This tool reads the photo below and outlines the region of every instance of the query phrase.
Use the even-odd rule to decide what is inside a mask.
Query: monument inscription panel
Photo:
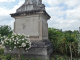
[[[39,18],[35,17],[29,16],[31,17],[24,17],[26,18],[21,17],[17,18],[15,22],[16,22],[15,33],[24,34],[32,36],[39,36],[39,24],[38,26],[39,21],[37,19]]]

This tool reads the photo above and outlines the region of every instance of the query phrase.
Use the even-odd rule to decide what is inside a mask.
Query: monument
[[[78,35],[79,39],[77,39],[78,43],[78,54],[80,54],[80,38]],[[80,36],[80,26],[79,28],[79,34]]]
[[[31,45],[32,47],[27,51],[29,52],[26,52],[22,50],[21,53],[29,58],[34,58],[32,57],[36,58],[40,57],[41,58],[44,60],[48,60],[47,59],[49,60],[50,54],[51,54],[53,50],[52,49],[52,45],[48,38],[48,25],[47,20],[51,19],[50,18],[50,17],[46,11],[45,10],[45,6],[46,5],[42,4],[42,0],[25,0],[25,2],[22,6],[17,9],[16,13],[12,14],[11,13],[11,18],[12,16],[15,20],[14,25],[14,32],[17,33],[22,34],[29,35],[30,40],[32,44]],[[15,53],[16,55],[17,51],[16,49],[13,49],[13,51],[9,52],[7,47],[6,49],[5,47],[5,53],[12,53],[14,54]]]

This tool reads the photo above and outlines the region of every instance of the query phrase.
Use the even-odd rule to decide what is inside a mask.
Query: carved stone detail
[[[27,11],[38,10],[45,10],[45,6],[46,5],[42,4],[42,0],[25,0],[25,3],[19,8],[18,8],[16,12],[19,13]]]

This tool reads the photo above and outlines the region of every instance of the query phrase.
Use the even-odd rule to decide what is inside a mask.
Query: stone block
[[[50,56],[50,55],[53,51],[51,42],[46,42],[48,41],[44,42],[32,42],[31,46],[33,46],[31,48],[27,50],[29,52],[27,52],[22,49],[20,49],[20,51],[21,55],[22,55],[27,58],[42,58],[42,60],[47,60],[48,59],[49,60]],[[7,46],[6,45],[4,52],[5,54],[9,54],[16,55],[18,54],[18,50],[19,49],[15,48],[14,49],[10,51],[10,48]]]

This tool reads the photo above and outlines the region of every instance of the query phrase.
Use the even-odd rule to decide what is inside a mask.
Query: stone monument
[[[78,54],[80,54],[80,35],[79,37],[78,35],[79,39],[77,39],[78,43]],[[80,34],[80,26],[79,28],[79,36]]]
[[[51,54],[53,50],[52,49],[52,43],[49,41],[48,36],[48,25],[47,20],[51,19],[50,18],[50,17],[46,11],[45,10],[45,6],[46,5],[42,4],[42,0],[25,0],[25,2],[22,6],[17,9],[16,13],[12,14],[11,13],[11,18],[12,16],[15,20],[14,25],[14,32],[17,33],[22,34],[29,35],[30,40],[32,44],[31,45],[32,47],[28,50],[27,54],[26,52],[22,50],[21,53],[29,58],[33,58],[31,57],[38,58],[39,57],[43,59],[43,60],[47,60],[48,59],[49,60],[50,54]],[[7,46],[5,49],[5,53],[14,53],[12,54],[16,53],[15,54],[17,53],[17,49],[13,49],[13,51],[9,52]]]

